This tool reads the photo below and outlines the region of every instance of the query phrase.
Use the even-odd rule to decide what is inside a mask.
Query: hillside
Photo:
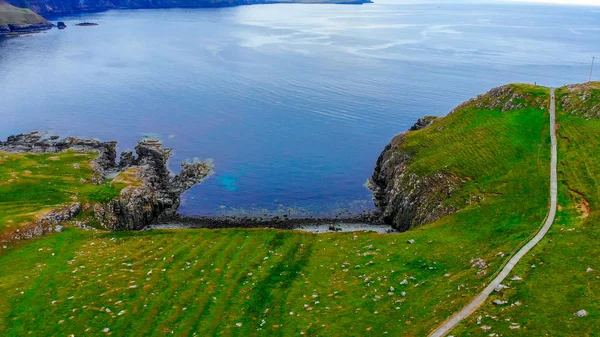
[[[360,4],[372,2],[369,0],[86,0],[78,1],[56,0],[30,0],[24,3],[22,0],[7,0],[15,6],[25,5],[35,12],[42,15],[60,15],[84,12],[96,12],[119,8],[139,9],[154,8],[194,8],[217,7],[228,7],[242,5],[285,3],[329,4]]]
[[[600,81],[557,89],[557,115],[559,143],[559,210],[556,221],[548,236],[514,272],[523,279],[511,282],[510,286],[495,297],[507,301],[508,305],[498,307],[488,304],[455,331],[460,336],[477,336],[484,335],[482,327],[486,327],[486,336],[491,333],[508,336],[520,336],[543,335],[536,332],[540,331],[550,336],[595,336],[600,330],[600,306],[598,302],[600,266],[598,262],[600,234],[597,225],[600,220],[600,187],[597,180],[600,175],[600,164],[598,153],[600,142]],[[588,316],[578,317],[573,314],[584,309]],[[514,322],[519,328],[509,328]]]
[[[2,0],[0,0],[0,35],[13,32],[26,32],[43,30],[52,28],[52,24],[44,18],[28,9],[16,7],[7,3]]]
[[[529,203],[539,202],[544,195],[525,196],[531,189],[521,190],[511,183],[520,183],[520,177],[527,174],[532,181],[527,184],[546,185],[544,166],[547,162],[547,140],[544,136],[545,124],[540,119],[547,110],[549,101],[548,88],[528,85],[510,85],[493,89],[489,92],[459,106],[445,118],[428,117],[420,120],[411,130],[395,137],[382,153],[368,185],[374,192],[375,203],[384,220],[397,229],[403,231],[434,221],[465,208],[488,204],[495,199],[524,197],[523,209],[528,209]],[[522,214],[520,210],[512,208],[509,213]],[[512,207],[518,207],[509,201],[505,205]]]
[[[416,224],[407,232],[389,235],[362,232],[318,234],[265,229],[175,230],[111,233],[103,230],[87,231],[77,228],[77,218],[63,222],[64,231],[29,241],[5,242],[0,254],[0,327],[8,337],[32,334],[60,335],[81,334],[124,336],[225,334],[230,335],[383,335],[422,336],[464,305],[489,281],[510,255],[540,226],[547,212],[548,200],[549,147],[548,88],[520,85],[511,85],[494,90],[457,108],[448,117],[432,119],[434,124],[404,134],[395,145],[395,153],[408,153],[411,157],[400,164],[412,174],[426,177],[439,171],[457,178],[457,184],[449,196],[433,199],[454,207],[452,212]],[[24,175],[25,167],[0,165],[3,175]],[[14,191],[24,194],[31,187],[12,181]]]

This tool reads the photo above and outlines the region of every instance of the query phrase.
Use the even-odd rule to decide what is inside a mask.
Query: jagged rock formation
[[[137,157],[130,152],[121,153],[121,162],[116,164],[116,142],[101,142],[97,140],[70,137],[63,139],[56,137],[48,137],[38,132],[7,137],[7,142],[0,142],[0,152],[19,153],[55,153],[67,150],[98,153],[97,158],[92,161],[92,167],[97,175],[91,180],[95,183],[101,183],[108,175],[123,174],[130,174],[132,182],[122,190],[117,198],[105,204],[97,204],[93,206],[94,216],[102,226],[113,231],[122,230],[135,230],[140,229],[161,218],[175,215],[180,204],[180,195],[185,191],[205,179],[212,172],[212,163],[205,162],[182,163],[182,169],[179,175],[173,175],[168,168],[168,160],[172,151],[162,148],[161,142],[150,140],[145,140],[138,143],[135,149]]]
[[[0,36],[10,34],[36,32],[49,29],[53,27],[51,23],[39,15],[28,9],[18,8],[7,3],[2,0],[0,0]]]
[[[384,221],[400,231],[405,231],[418,226],[435,221],[459,210],[458,206],[446,202],[452,197],[454,191],[460,188],[464,182],[463,178],[455,176],[445,172],[439,172],[425,176],[416,174],[408,170],[408,166],[415,153],[408,150],[403,146],[408,134],[429,127],[436,127],[436,122],[442,118],[428,116],[421,119],[408,131],[395,137],[385,148],[379,157],[373,174],[368,183],[368,187],[372,190],[374,202],[377,209],[377,215]],[[548,108],[549,102],[544,95],[528,95],[523,92],[519,85],[506,85],[491,90],[487,93],[465,102],[453,110],[451,114],[464,109],[472,109],[493,110],[501,112],[517,110],[530,107],[541,108]]]
[[[264,4],[275,3],[321,3],[344,4],[359,4],[372,2],[369,0],[322,0],[318,1],[296,0],[194,0],[84,0],[78,1],[56,0],[29,0],[27,3],[28,8],[42,15],[59,15],[86,12],[94,12],[122,8],[138,9],[147,8],[188,8],[211,7],[226,7],[242,5]],[[22,0],[7,0],[18,7]]]
[[[160,141],[146,140],[137,144],[135,149],[137,158],[129,151],[121,153],[120,170],[132,172],[141,183],[139,186],[133,186],[123,189],[118,198],[104,205],[96,205],[94,211],[96,216],[104,226],[111,230],[134,230],[141,229],[159,219],[175,215],[180,203],[180,194],[199,183],[211,173],[212,165],[207,162],[182,163],[182,169],[179,175],[172,175],[168,169],[167,162],[171,154],[171,150],[162,148]]]

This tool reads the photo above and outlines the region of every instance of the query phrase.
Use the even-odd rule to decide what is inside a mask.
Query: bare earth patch
[[[578,202],[576,206],[577,211],[581,214],[579,217],[581,219],[587,219],[589,216],[591,212],[590,204],[583,194],[573,190],[570,191],[580,198],[579,204]]]

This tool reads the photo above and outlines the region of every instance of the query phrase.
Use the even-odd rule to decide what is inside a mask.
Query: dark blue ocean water
[[[600,8],[514,5],[476,5],[445,2],[420,4],[379,3],[360,6],[314,5],[270,5],[215,9],[121,10],[60,18],[69,28],[0,41],[0,137],[33,130],[119,141],[121,151],[130,148],[142,137],[156,137],[175,150],[171,166],[175,172],[181,159],[213,158],[216,174],[186,193],[181,211],[189,215],[288,213],[299,215],[331,215],[341,210],[359,212],[372,207],[370,192],[364,186],[374,167],[378,155],[391,138],[423,115],[444,115],[460,102],[507,82],[536,82],[553,86],[588,80],[591,55],[600,56]],[[101,23],[96,27],[74,27],[81,20]]]

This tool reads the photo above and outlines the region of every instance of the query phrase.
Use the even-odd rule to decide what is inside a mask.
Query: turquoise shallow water
[[[535,82],[554,86],[587,80],[591,55],[600,55],[600,9],[583,7],[459,4],[447,1],[408,5],[381,3],[358,6],[315,5],[266,5],[216,9],[119,10],[59,18],[67,23],[67,29],[0,41],[0,137],[33,130],[118,140],[121,149],[129,149],[142,137],[159,138],[175,150],[171,169],[175,170],[182,159],[213,158],[216,170],[214,175],[185,194],[181,212],[191,215],[290,213],[294,215],[332,215],[345,210],[356,213],[372,208],[370,193],[364,186],[382,149],[394,135],[406,129],[421,115],[444,115],[462,101],[506,82]],[[74,27],[81,20],[101,23],[95,27]]]

